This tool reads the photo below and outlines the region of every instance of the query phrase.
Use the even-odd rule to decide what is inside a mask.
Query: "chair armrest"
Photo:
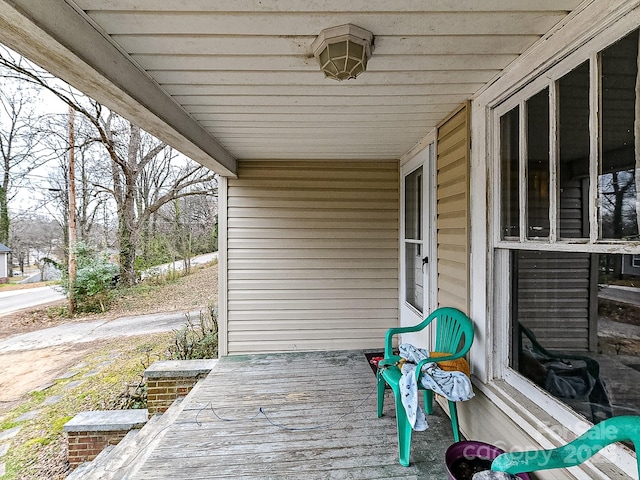
[[[422,360],[417,364],[416,369],[416,379],[419,383],[419,378],[422,371],[423,366],[428,363],[435,363],[458,359],[464,357],[465,353],[461,351],[461,352],[447,356],[437,357],[430,357]]]
[[[394,355],[389,356],[391,357],[387,357],[382,360],[378,362],[378,368],[386,367],[396,365],[401,359],[401,357]]]
[[[577,438],[565,445],[549,450],[543,450],[521,451],[502,454],[492,461],[491,470],[502,471],[513,474],[558,468],[567,468],[581,464],[590,458],[604,447],[618,441],[632,441],[637,452],[640,443],[640,417],[634,416],[619,416],[604,420],[591,428]]]
[[[416,332],[422,330],[428,326],[436,317],[426,319],[429,321],[424,321],[417,325],[405,327],[397,327],[388,329],[386,333],[385,340],[385,358],[392,356],[393,349],[392,342],[393,336],[402,333],[407,333]]]
[[[564,360],[576,360],[584,362],[588,371],[595,379],[599,379],[599,364],[597,360],[586,356],[579,355],[565,354],[558,352],[549,351],[539,343],[533,332],[523,325],[519,323],[520,332],[528,338],[532,345],[534,352],[547,356],[551,359]]]

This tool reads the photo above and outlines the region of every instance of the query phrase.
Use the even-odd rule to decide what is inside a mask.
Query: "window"
[[[406,176],[405,193],[405,268],[406,302],[420,312],[423,311],[424,286],[423,281],[423,196],[422,188],[423,180],[423,168],[421,167]]]
[[[510,303],[509,367],[595,424],[613,415],[640,415],[640,271],[636,271],[640,250],[638,222],[640,203],[637,192],[640,183],[640,119],[639,34],[636,30],[560,76],[541,78],[496,109],[496,126],[499,136],[499,189],[500,219],[496,242],[496,256],[508,259]],[[497,277],[500,286],[506,279]]]

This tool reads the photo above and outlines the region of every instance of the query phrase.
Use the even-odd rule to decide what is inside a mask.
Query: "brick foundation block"
[[[64,425],[63,429],[67,433],[68,447],[68,458],[71,470],[75,469],[79,464],[93,460],[107,445],[116,445],[130,430],[142,428],[148,419],[148,412],[145,408],[135,410],[124,410],[90,411],[81,412]]]
[[[149,414],[164,413],[178,397],[185,397],[200,379],[205,377],[211,370],[218,360],[189,360],[159,361],[152,364],[144,373],[144,378],[147,388],[147,405]]]

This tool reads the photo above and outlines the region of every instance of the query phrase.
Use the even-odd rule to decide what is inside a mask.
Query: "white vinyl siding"
[[[227,344],[229,354],[281,351],[379,348],[387,328],[398,325],[398,162],[338,162],[244,161],[239,163],[238,179],[228,179],[227,232],[227,297],[228,301]]]
[[[8,254],[4,253],[0,253],[0,278],[7,278],[9,274],[8,263]]]
[[[437,143],[437,203],[436,210],[438,290],[437,296],[438,306],[451,306],[467,312],[469,308],[469,144],[468,108],[466,104],[438,128]]]
[[[494,445],[506,451],[513,451],[534,450],[542,448],[552,448],[538,442],[535,437],[527,434],[523,428],[497,408],[495,404],[480,390],[474,389],[475,396],[471,401],[457,403],[460,424],[463,434],[469,438]],[[535,472],[535,480],[566,480],[573,477],[569,477],[567,471],[562,468]],[[559,441],[555,446],[560,446],[563,442]]]

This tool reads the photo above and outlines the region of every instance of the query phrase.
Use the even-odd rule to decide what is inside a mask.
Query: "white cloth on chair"
[[[399,383],[403,405],[412,428],[417,431],[422,431],[428,428],[425,415],[419,405],[418,386],[416,380],[415,370],[418,363],[423,360],[429,358],[429,351],[405,343],[399,346],[400,356],[408,360],[402,367],[402,376]],[[424,364],[420,377],[420,381],[423,387],[443,396],[452,401],[466,401],[474,396],[470,379],[464,373],[455,371],[451,372],[442,370],[436,362]]]

